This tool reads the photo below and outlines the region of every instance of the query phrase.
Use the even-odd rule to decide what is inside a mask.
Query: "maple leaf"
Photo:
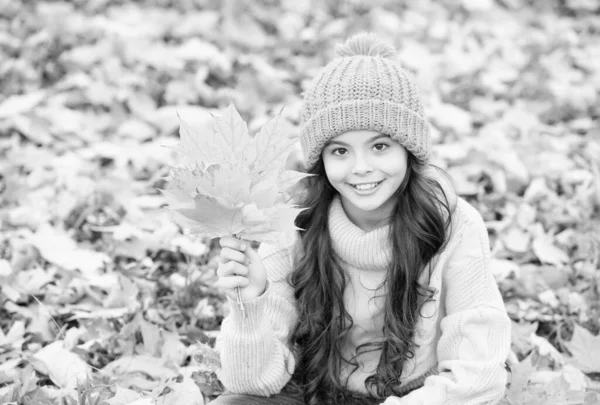
[[[193,125],[178,115],[180,122],[180,143],[175,150],[188,159],[193,165],[198,166],[203,169],[209,164],[226,161],[225,150],[220,143],[220,139],[213,133],[204,134],[200,135],[196,133]],[[201,138],[202,135],[206,138]]]
[[[512,366],[512,374],[511,385],[507,392],[507,398],[510,404],[518,404],[523,396],[523,394],[527,388],[531,374],[536,370],[535,366],[532,364],[531,355],[530,355],[517,364]]]
[[[208,235],[215,237],[240,233],[244,227],[242,220],[241,207],[227,207],[223,205],[213,197],[199,195],[193,199],[194,208],[172,208],[189,220],[186,224],[192,232]]]
[[[239,161],[243,160],[244,151],[247,145],[250,141],[247,125],[243,120],[233,105],[234,104],[230,104],[221,117],[215,117],[215,132],[221,136],[230,151],[230,157]]]
[[[280,241],[289,244],[293,239],[293,232],[298,229],[294,224],[294,219],[304,209],[295,208],[282,203],[277,205],[263,210],[258,209],[255,205],[248,205],[244,207],[243,217],[242,221],[245,227],[238,236],[245,238],[251,238],[265,242],[276,242]]]
[[[600,372],[600,336],[594,336],[586,329],[575,323],[572,339],[564,342],[567,348],[573,356],[571,360],[572,364],[585,373]]]
[[[242,239],[274,242],[284,240],[293,240],[293,234],[297,229],[294,224],[295,217],[303,210],[288,203],[291,198],[288,192],[299,181],[310,174],[285,169],[286,159],[295,140],[285,135],[285,122],[280,113],[266,124],[253,138],[249,136],[247,125],[231,103],[220,117],[215,117],[214,134],[199,133],[193,126],[182,120],[180,132],[181,140],[178,151],[189,158],[187,165],[172,168],[170,175],[171,189],[161,190],[173,214],[174,220],[192,231],[212,238],[235,234]]]
[[[258,172],[268,171],[272,169],[279,171],[285,165],[290,149],[296,141],[294,139],[281,135],[287,132],[285,127],[287,122],[281,116],[282,110],[280,113],[266,124],[256,135],[254,139],[254,149],[247,152],[250,154],[256,152],[256,157],[251,163],[251,167]]]

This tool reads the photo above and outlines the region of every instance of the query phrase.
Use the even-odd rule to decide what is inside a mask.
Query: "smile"
[[[352,187],[358,190],[370,190],[378,186],[383,180],[382,181],[371,183],[365,183],[357,185],[350,184]]]

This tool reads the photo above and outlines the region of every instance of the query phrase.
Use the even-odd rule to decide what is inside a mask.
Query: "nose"
[[[369,158],[363,154],[358,153],[360,154],[356,154],[356,159],[355,159],[353,168],[352,173],[355,174],[359,174],[368,173],[372,171],[372,165]]]

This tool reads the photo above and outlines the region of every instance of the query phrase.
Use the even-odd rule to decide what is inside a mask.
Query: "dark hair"
[[[352,324],[352,319],[344,307],[343,296],[347,280],[332,250],[327,218],[330,204],[337,192],[327,179],[321,157],[311,172],[316,175],[303,179],[303,193],[299,200],[302,207],[307,207],[296,218],[296,226],[300,228],[301,254],[296,254],[294,270],[289,280],[294,288],[299,307],[299,322],[292,336],[296,360],[296,371],[292,380],[292,386],[303,391],[305,402],[309,405],[325,404],[344,401],[345,389],[340,379],[341,359],[340,345]],[[372,396],[381,398],[396,394],[400,387],[400,377],[406,360],[414,356],[414,330],[421,304],[433,296],[433,289],[420,285],[417,280],[435,255],[444,247],[451,222],[451,206],[440,183],[424,174],[424,166],[409,152],[406,176],[396,193],[397,199],[392,217],[389,236],[393,253],[386,279],[387,287],[384,315],[384,342],[364,344],[356,349],[361,352],[381,349],[380,361],[376,373],[366,378],[365,385]]]

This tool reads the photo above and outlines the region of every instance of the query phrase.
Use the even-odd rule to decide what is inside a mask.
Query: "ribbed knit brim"
[[[309,87],[304,93],[301,117],[301,144],[304,155],[304,166],[307,171],[313,168],[320,156],[322,149],[330,139],[343,133],[354,130],[372,130],[387,134],[398,141],[421,162],[428,162],[430,152],[429,125],[425,118],[419,91],[411,74],[400,67],[393,57],[393,48],[383,43],[375,35],[362,33],[350,38],[345,44],[337,49],[338,56],[331,62],[314,78]]]

